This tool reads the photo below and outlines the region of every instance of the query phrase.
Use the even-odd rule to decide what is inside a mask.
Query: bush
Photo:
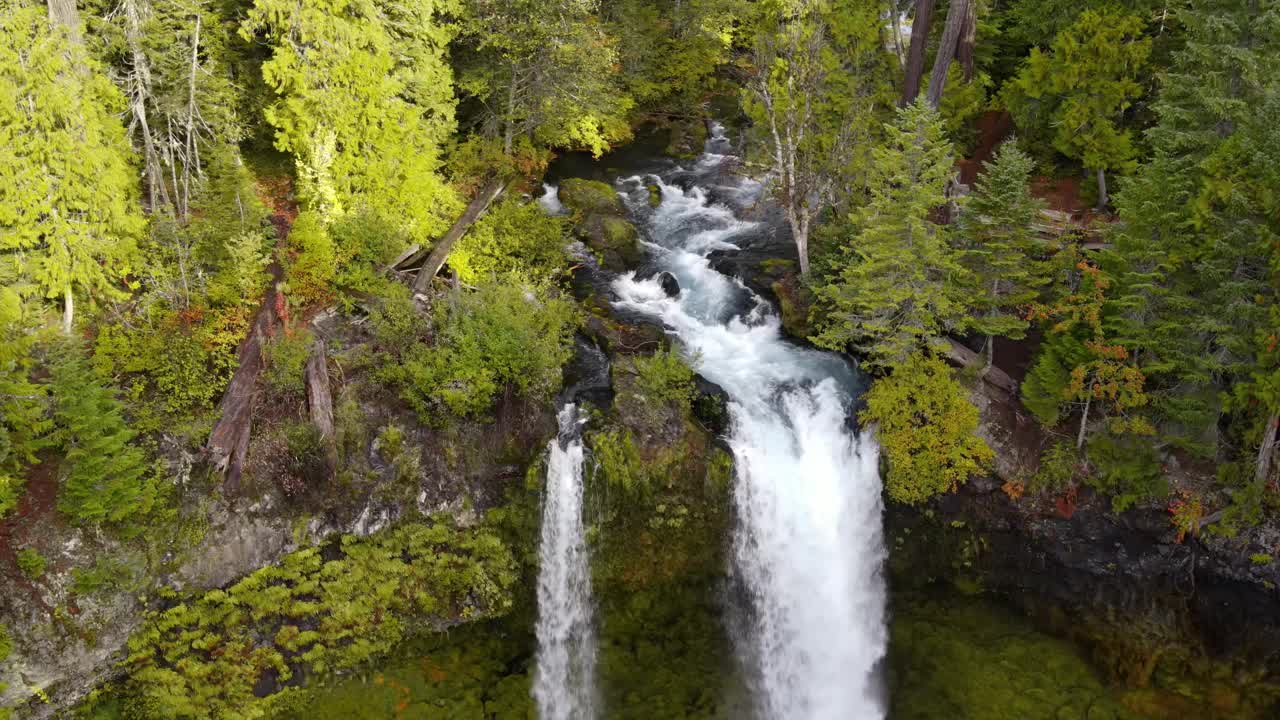
[[[17,564],[22,573],[32,580],[36,580],[44,575],[46,570],[46,560],[39,552],[32,548],[26,548],[16,553],[16,558]]]
[[[689,410],[694,387],[694,371],[675,350],[665,349],[649,356],[632,356],[631,362],[638,376],[639,389],[652,402],[676,404],[684,413]]]
[[[381,296],[376,306],[370,313],[370,327],[375,342],[379,349],[398,357],[407,350],[420,343],[426,334],[427,324],[423,316],[415,306],[407,287],[397,283],[387,288],[387,293]]]
[[[150,512],[158,494],[153,473],[142,450],[133,444],[134,434],[125,421],[123,407],[110,388],[101,383],[91,371],[80,346],[68,343],[62,349],[53,365],[49,384],[54,403],[54,444],[65,452],[60,468],[63,480],[57,503],[58,509],[78,524],[110,523],[123,524],[135,521]]]
[[[476,416],[488,411],[499,388],[511,384],[520,394],[533,398],[546,398],[559,387],[562,366],[572,354],[571,335],[579,320],[574,303],[554,296],[546,287],[525,285],[507,277],[506,281],[487,281],[475,291],[455,291],[437,302],[435,315],[436,345],[419,345],[406,354],[403,365],[388,368],[383,374],[401,383],[403,397],[426,419],[434,418],[441,408],[462,416]]]
[[[902,364],[889,376],[876,381],[866,395],[867,408],[860,414],[861,423],[877,425],[877,434],[888,464],[886,488],[894,501],[915,504],[957,487],[970,476],[988,470],[994,454],[984,441],[974,435],[978,422],[978,412],[942,360],[917,353]]]
[[[1023,403],[1044,426],[1054,426],[1060,421],[1061,407],[1066,400],[1066,393],[1071,383],[1071,370],[1087,361],[1088,352],[1080,341],[1070,335],[1058,334],[1047,337],[1042,344],[1035,360],[1021,386],[1021,395]]]
[[[1100,492],[1111,496],[1113,512],[1120,513],[1142,500],[1167,496],[1169,490],[1158,456],[1149,441],[1130,435],[1118,435],[1103,433],[1089,443],[1089,457],[1096,471],[1088,476],[1085,481]]]
[[[346,295],[361,293],[380,295],[386,292],[387,285],[392,284],[381,270],[411,243],[402,229],[374,212],[366,209],[345,216],[335,221],[330,230],[336,250],[339,268],[334,284]]]
[[[264,381],[269,390],[278,396],[291,397],[301,397],[305,392],[304,368],[315,341],[314,335],[308,330],[300,330],[292,333],[282,333],[271,338],[265,347],[266,363]]]
[[[592,454],[596,461],[606,483],[610,486],[619,488],[630,495],[639,494],[647,490],[650,484],[645,465],[641,458],[630,431],[624,429],[593,433],[589,439]]]
[[[337,255],[332,238],[317,212],[305,211],[297,216],[288,235],[288,251],[284,261],[284,276],[290,296],[302,305],[326,301],[332,297],[332,288],[337,269]]]
[[[461,281],[471,284],[496,276],[519,272],[534,280],[549,279],[565,267],[566,222],[563,218],[548,216],[536,202],[522,202],[516,198],[507,198],[489,210],[458,243],[449,255],[448,263]]]
[[[1028,490],[1037,493],[1047,493],[1056,495],[1065,492],[1070,486],[1075,485],[1081,473],[1081,459],[1072,444],[1061,440],[1052,446],[1041,456],[1039,470],[1033,475],[1028,484]]]

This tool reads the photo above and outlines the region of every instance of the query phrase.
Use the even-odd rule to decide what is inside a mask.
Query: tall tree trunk
[[[810,272],[810,266],[808,248],[808,231],[807,222],[797,230],[793,230],[793,233],[798,253],[801,277],[807,279]]]
[[[463,213],[437,243],[416,276],[413,287],[414,293],[424,293],[428,288],[431,281],[442,267],[453,247],[469,228],[485,211],[488,207],[505,189],[507,182],[500,178],[494,178],[472,199]]]
[[[1079,451],[1083,447],[1090,408],[1091,398],[1091,393],[1086,396],[1086,400],[1082,415],[1078,432],[1076,449]]]
[[[924,65],[925,53],[935,4],[935,0],[917,0],[914,15],[910,42],[905,70],[901,105],[906,106],[914,101],[919,92]]]
[[[310,419],[320,438],[324,457],[325,481],[332,480],[338,468],[338,457],[330,381],[327,369],[326,348],[323,340],[317,339],[314,344],[304,368],[304,378]]]
[[[1109,200],[1106,181],[1105,170],[1102,168],[1097,168],[1096,175],[1098,190],[1098,199],[1097,210],[1100,212],[1105,210],[1108,204]]]
[[[1255,483],[1261,485],[1265,483],[1270,471],[1270,467],[1275,450],[1280,423],[1280,413],[1272,413],[1267,421],[1257,459],[1255,470]]]
[[[69,283],[64,290],[64,305],[63,328],[64,334],[69,335],[72,333],[74,316],[74,299],[72,287]]]
[[[201,16],[196,14],[192,40],[188,88],[189,92],[184,144],[187,151],[187,156],[183,172],[183,183],[179,213],[184,221],[188,219],[189,211],[191,175],[193,164],[199,168],[197,141],[195,134],[194,123],[197,111],[196,100],[196,75],[198,67],[198,55],[201,27]]]
[[[142,46],[142,25],[145,9],[140,6],[143,0],[124,0],[122,7],[125,21],[125,38],[130,54],[131,71],[128,76],[129,86],[128,90],[130,111],[140,131],[147,188],[147,200],[153,212],[157,205],[174,205],[169,196],[160,160],[149,123],[147,109],[151,99],[151,74],[148,60]]]
[[[963,71],[963,80],[967,84],[972,81],[975,70],[976,18],[976,0],[968,0],[964,26],[957,49],[957,58],[961,63]]]
[[[931,74],[926,97],[930,105],[937,109],[945,87],[946,77],[950,64],[955,57],[960,37],[965,26],[970,0],[950,0],[946,25],[940,41]]]
[[[79,18],[75,0],[47,0],[47,6],[49,18],[53,24],[62,25],[66,30],[71,41],[76,44],[81,44],[82,40]]]

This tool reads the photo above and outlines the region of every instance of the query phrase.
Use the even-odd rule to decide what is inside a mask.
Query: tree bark
[[[910,42],[904,76],[903,92],[901,102],[902,107],[911,104],[919,93],[924,64],[924,60],[934,8],[935,0],[917,0],[914,15]]]
[[[1265,483],[1270,472],[1270,467],[1277,442],[1278,425],[1280,427],[1280,413],[1274,413],[1268,418],[1258,455],[1255,470],[1255,483],[1261,485]]]
[[[78,45],[82,43],[82,39],[79,18],[75,0],[47,0],[48,16],[52,23],[62,25],[66,30],[71,41]]]
[[[1097,210],[1100,212],[1104,211],[1109,202],[1109,198],[1107,190],[1105,171],[1102,167],[1096,170],[1096,176],[1098,188],[1098,201]]]
[[[485,211],[488,207],[506,188],[507,181],[496,176],[472,199],[463,213],[436,244],[415,279],[413,289],[415,293],[424,293],[429,287],[431,281],[442,267],[453,247],[469,228]]]
[[[957,58],[961,63],[963,70],[963,79],[966,84],[972,81],[975,70],[976,22],[976,0],[968,0],[964,25],[957,49]]]
[[[335,437],[334,416],[330,381],[327,371],[326,348],[323,340],[317,339],[305,366],[304,375],[310,420],[318,433],[324,453],[325,480],[332,479],[337,472],[338,458]]]
[[[1077,437],[1077,444],[1076,448],[1078,452],[1083,447],[1090,408],[1091,398],[1091,393],[1086,396],[1086,401],[1083,409]]]
[[[72,287],[69,283],[64,290],[64,306],[63,329],[65,335],[71,335],[73,329],[74,307],[74,300]]]
[[[945,87],[946,77],[950,64],[956,55],[959,40],[965,25],[970,0],[951,0],[948,11],[947,22],[937,52],[931,74],[926,97],[930,105],[937,109]]]

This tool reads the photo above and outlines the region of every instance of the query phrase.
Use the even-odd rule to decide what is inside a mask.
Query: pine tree
[[[1033,164],[1032,159],[1018,148],[1014,139],[1004,142],[997,151],[993,162],[984,163],[984,171],[967,203],[958,234],[963,253],[961,261],[970,272],[974,289],[968,326],[987,336],[987,367],[994,363],[993,337],[997,335],[1017,339],[1024,337],[1027,326],[1025,307],[1037,299],[1040,287],[1047,283],[1047,266],[1038,258],[1042,253],[1031,227],[1043,203],[1031,195],[1029,181]]]
[[[44,434],[52,427],[46,417],[43,388],[30,379],[33,362],[30,352],[38,336],[37,321],[23,297],[22,286],[0,272],[0,519],[16,505],[22,485],[22,475],[26,466],[36,460],[36,451],[40,449]]]
[[[1099,187],[1098,207],[1105,207],[1108,202],[1105,171],[1115,169],[1127,169],[1132,165],[1135,152],[1129,131],[1120,127],[1121,116],[1143,89],[1137,75],[1150,53],[1151,41],[1141,36],[1144,24],[1140,17],[1113,9],[1084,11],[1076,22],[1057,36],[1049,54],[1033,48],[1024,68],[1005,91],[1005,100],[1019,126],[1025,128],[1051,128],[1052,145],[1064,155],[1081,161],[1084,167],[1096,173]]]
[[[944,332],[958,325],[964,310],[966,273],[959,261],[958,252],[948,245],[948,228],[930,221],[930,212],[945,204],[944,185],[952,170],[951,147],[945,136],[941,117],[920,97],[915,103],[899,110],[895,122],[886,125],[887,144],[873,151],[869,205],[857,212],[854,224],[859,230],[846,247],[847,261],[836,279],[819,291],[827,310],[818,335],[812,339],[823,347],[840,350],[850,345],[868,355],[872,364],[895,366],[924,346],[935,345]]]
[[[134,435],[126,423],[122,404],[110,388],[96,378],[80,346],[68,342],[57,350],[48,386],[53,402],[53,417],[56,428],[50,440],[64,452],[61,467],[62,482],[57,502],[59,510],[79,524],[121,524],[149,512],[155,500],[156,488],[145,453],[133,443]]]
[[[256,0],[240,30],[247,40],[259,35],[271,46],[272,56],[262,67],[263,77],[277,97],[266,109],[266,119],[276,130],[276,147],[295,156],[302,200],[327,221],[364,208],[398,224],[413,239],[423,241],[446,230],[457,198],[439,175],[440,145],[454,130],[453,76],[445,55],[455,29],[442,16],[458,11],[456,3],[425,0],[398,4],[361,0],[319,1]]]
[[[71,333],[76,295],[117,299],[125,294],[125,279],[137,257],[136,240],[145,225],[138,209],[136,179],[123,127],[116,116],[123,106],[120,95],[63,28],[51,27],[42,7],[27,7],[0,12],[0,249],[4,262],[14,263],[13,274],[35,284],[45,297],[62,301],[64,332]]]

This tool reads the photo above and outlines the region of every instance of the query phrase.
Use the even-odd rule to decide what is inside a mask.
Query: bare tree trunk
[[[966,11],[965,22],[957,50],[957,58],[961,63],[963,70],[963,79],[966,84],[972,81],[975,70],[976,22],[976,0],[969,0]]]
[[[1273,413],[1268,419],[1259,450],[1255,470],[1255,483],[1261,485],[1265,483],[1270,471],[1270,467],[1273,457],[1277,441],[1278,426],[1280,426],[1280,413]]]
[[[188,217],[190,197],[190,181],[192,164],[197,162],[197,156],[196,139],[194,131],[194,121],[196,113],[196,75],[198,67],[198,52],[200,40],[201,24],[201,16],[197,14],[195,18],[195,24],[193,32],[189,78],[189,92],[186,122],[186,135],[184,143],[187,150],[187,158],[184,164],[183,183],[179,213],[184,222]]]
[[[930,105],[937,109],[944,90],[947,72],[951,62],[955,57],[960,37],[964,28],[968,11],[967,7],[971,0],[951,0],[948,11],[947,22],[937,50],[926,96]]]
[[[72,287],[69,283],[64,290],[64,305],[63,328],[64,334],[70,335],[73,329],[74,309],[74,299]]]
[[[919,93],[924,64],[925,53],[935,4],[935,0],[917,0],[914,15],[910,42],[904,76],[903,92],[900,105],[905,106],[913,102]]]
[[[142,47],[142,23],[145,10],[139,4],[144,0],[124,0],[121,7],[125,21],[125,37],[130,53],[131,70],[128,77],[130,111],[141,135],[145,175],[147,182],[147,201],[152,211],[159,205],[173,205],[165,184],[164,175],[147,116],[147,107],[151,99],[151,74],[148,60]]]
[[[325,479],[332,479],[337,471],[338,460],[335,433],[333,407],[329,376],[327,370],[326,349],[323,340],[316,339],[304,369],[304,375],[310,419],[318,433],[324,453]]]
[[[1086,401],[1083,409],[1077,437],[1077,444],[1076,448],[1078,452],[1083,447],[1090,408],[1091,398],[1091,393],[1086,395]]]
[[[1104,211],[1108,204],[1109,200],[1106,181],[1105,172],[1103,168],[1096,169],[1096,176],[1098,188],[1098,200],[1097,209],[1099,212]]]
[[[808,278],[810,271],[810,265],[808,249],[808,231],[807,222],[797,231],[793,231],[798,253],[800,269],[802,278]]]
[[[424,293],[428,288],[431,281],[442,267],[453,247],[469,228],[485,211],[494,200],[505,190],[507,182],[500,178],[494,178],[472,199],[463,213],[437,243],[416,276],[413,287],[414,293]]]
[[[75,0],[47,0],[48,17],[54,25],[62,25],[66,30],[71,41],[78,45],[82,43],[82,39],[79,18]]]

